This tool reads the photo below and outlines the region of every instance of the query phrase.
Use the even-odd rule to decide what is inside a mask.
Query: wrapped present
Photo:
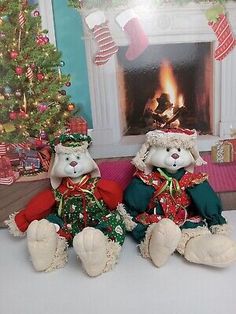
[[[8,146],[8,150],[14,152],[19,152],[17,153],[28,151],[30,148],[30,144],[26,142],[21,142],[23,143],[9,143]]]
[[[8,157],[10,161],[12,166],[16,166],[20,165],[20,159],[21,161],[19,154],[15,152],[7,152],[6,156]]]
[[[69,121],[69,127],[70,133],[77,133],[86,134],[87,136],[88,126],[87,121],[82,117],[71,117]]]
[[[4,156],[0,156],[0,184],[9,185],[13,183],[14,181],[18,179],[19,175],[19,173],[12,170],[11,162],[10,161],[8,157]]]
[[[231,142],[224,140],[226,141],[219,141],[216,145],[212,146],[211,151],[211,157],[212,161],[217,163],[232,162],[233,160],[233,146]]]
[[[9,177],[13,175],[13,171],[12,168],[11,163],[8,157],[4,156],[1,156],[0,159],[0,177],[3,178]]]
[[[4,143],[0,143],[0,156],[2,156],[6,155],[7,149],[7,145]]]
[[[10,185],[16,181],[19,177],[19,172],[16,172],[14,171],[12,176],[6,177],[4,178],[0,177],[0,184],[5,185]]]
[[[27,152],[26,151],[24,162],[24,167],[27,168],[29,167],[39,169],[41,168],[41,164],[38,152],[36,151],[31,150]]]
[[[47,146],[43,148],[38,152],[41,163],[42,166],[45,171],[48,171],[49,169],[51,157],[51,150],[49,146]]]
[[[234,139],[228,139],[223,141],[226,142],[227,142],[232,144],[232,148],[233,152],[232,151],[233,157],[233,161],[236,162],[236,138],[232,138]]]

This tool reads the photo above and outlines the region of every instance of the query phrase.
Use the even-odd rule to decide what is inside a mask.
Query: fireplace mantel
[[[97,48],[93,36],[89,31],[86,25],[84,25],[85,36],[84,36],[86,51],[89,81],[93,126],[91,133],[93,140],[92,153],[95,158],[130,156],[135,155],[144,139],[143,135],[133,136],[122,136],[120,101],[122,101],[119,91],[118,80],[118,63],[115,55],[103,66],[96,66],[92,61]],[[198,42],[212,42],[214,50],[217,46],[216,36],[208,25],[204,13],[210,4],[201,4],[191,3],[185,6],[180,6],[166,5],[159,7],[152,8],[143,6],[138,6],[133,8],[140,18],[145,31],[149,39],[150,45],[154,44]],[[220,138],[226,138],[230,136],[230,127],[236,128],[236,48],[222,61],[214,61],[213,68],[214,72],[213,85],[213,126],[212,124],[213,135],[209,135],[199,136],[198,144],[201,151],[208,151],[213,144]],[[115,22],[115,16],[126,8],[121,7],[118,9],[108,10],[105,12],[113,38],[118,46],[127,46],[130,40]],[[235,34],[236,32],[236,2],[231,2],[226,5],[229,13],[229,19]],[[89,12],[83,12],[86,16]]]

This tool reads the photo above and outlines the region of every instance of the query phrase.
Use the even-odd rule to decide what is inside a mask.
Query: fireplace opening
[[[119,47],[118,56],[118,76],[123,135],[135,135],[144,134],[148,131],[155,129],[161,129],[167,127],[179,127],[195,129],[201,134],[212,134],[212,129],[213,77],[212,47],[210,42],[202,43],[182,43],[150,45],[140,57],[133,61],[129,61],[124,57],[128,46],[123,46]]]

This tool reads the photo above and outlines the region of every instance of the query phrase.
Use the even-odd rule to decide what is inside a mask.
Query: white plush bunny
[[[35,196],[23,210],[10,216],[6,223],[9,227],[11,233],[16,236],[27,234],[28,246],[34,268],[38,271],[48,271],[64,266],[67,260],[67,245],[72,245],[88,275],[96,276],[111,269],[116,262],[125,237],[125,225],[120,215],[116,209],[117,205],[122,201],[122,191],[118,184],[112,181],[100,179],[100,173],[97,165],[90,155],[87,149],[91,140],[89,136],[78,134],[64,134],[55,140],[53,146],[55,154],[50,173],[51,184],[53,189],[48,189]]]
[[[126,220],[127,229],[131,231],[133,236],[140,245],[141,254],[146,258],[150,258],[157,267],[164,265],[172,254],[176,250],[191,262],[219,267],[227,266],[236,260],[236,242],[230,239],[228,235],[228,227],[223,216],[220,202],[216,194],[212,189],[207,180],[207,175],[202,173],[194,174],[193,170],[194,166],[204,163],[198,152],[196,145],[196,131],[184,129],[168,129],[164,130],[157,130],[147,133],[145,142],[133,160],[137,170],[132,181],[125,191],[123,213]]]

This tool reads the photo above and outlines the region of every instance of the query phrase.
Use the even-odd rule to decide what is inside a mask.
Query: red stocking
[[[138,17],[134,12],[133,10],[129,9],[120,13],[116,18],[117,23],[118,23],[123,30],[128,34],[130,41],[130,43],[126,53],[126,58],[131,61],[135,59],[142,54],[147,47],[148,45],[148,39],[145,33]]]
[[[99,48],[94,59],[94,63],[97,65],[102,65],[109,61],[109,60],[113,54],[115,54],[118,50],[118,48],[112,38],[110,32],[104,13],[101,11],[96,11],[86,16],[85,20],[88,26],[92,31],[95,39]]]
[[[229,22],[225,14],[220,14],[216,22],[210,22],[208,23],[212,28],[215,33],[218,40],[218,46],[215,51],[214,56],[216,60],[220,60],[224,59],[235,46],[236,44],[236,40],[231,29]]]

